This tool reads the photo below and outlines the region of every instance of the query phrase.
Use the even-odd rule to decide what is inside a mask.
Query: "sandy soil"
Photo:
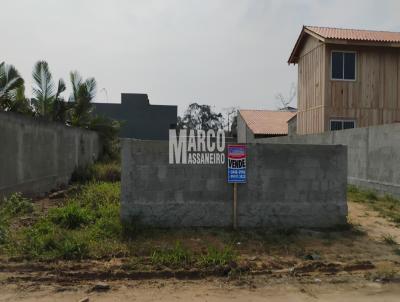
[[[267,253],[261,254],[262,249],[257,249],[257,242],[249,243],[246,249],[252,252],[249,259],[256,255],[254,263],[254,273],[228,277],[209,277],[196,280],[199,276],[191,275],[182,275],[179,280],[172,277],[173,273],[155,272],[159,274],[145,276],[122,270],[121,258],[108,261],[87,261],[83,263],[50,263],[46,264],[22,263],[0,263],[0,301],[79,301],[86,297],[93,301],[231,301],[400,301],[400,281],[398,277],[384,279],[388,276],[400,276],[400,256],[393,252],[393,246],[382,243],[382,236],[390,234],[400,243],[400,229],[364,205],[349,202],[349,220],[364,234],[357,236],[346,236],[339,232],[326,235],[315,232],[306,232],[300,238],[301,248],[310,251],[317,251],[321,258],[317,260],[305,260],[292,252],[293,247],[299,248],[298,243],[293,243],[284,250],[272,250]],[[92,291],[93,286],[99,282],[105,282],[110,286],[109,290],[102,292]]]
[[[72,288],[48,286],[22,288],[17,286],[8,286],[1,289],[0,301],[23,301],[27,302],[40,301],[58,301],[62,302],[79,301],[87,297],[91,301],[164,301],[168,302],[177,301],[216,301],[220,302],[227,301],[304,301],[324,301],[341,302],[350,301],[354,302],[377,301],[399,301],[400,293],[400,287],[396,284],[362,283],[328,284],[302,284],[295,281],[283,284],[274,284],[242,286],[217,280],[187,281],[171,281],[156,280],[150,281],[111,282],[111,291],[103,293],[91,293],[89,286],[79,286]]]
[[[360,226],[360,228],[366,232],[370,238],[376,241],[381,241],[383,236],[390,235],[398,242],[400,242],[400,228],[397,228],[395,224],[380,216],[379,213],[369,208],[364,204],[358,203],[350,202],[348,203],[349,211],[349,217],[351,222],[355,224]]]

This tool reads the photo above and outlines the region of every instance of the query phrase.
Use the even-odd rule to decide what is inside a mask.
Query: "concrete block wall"
[[[400,197],[400,123],[351,129],[339,131],[326,132],[321,134],[305,135],[301,135],[289,137],[280,137],[261,139],[257,142],[269,144],[273,143],[286,144],[315,144],[334,145],[339,144],[346,145],[348,150],[348,182],[365,189],[372,189],[384,194],[389,194]]]
[[[248,184],[238,184],[238,227],[331,227],[346,223],[347,208],[346,197],[347,158],[346,146],[281,145],[249,144],[247,162]],[[131,140],[127,139],[122,141],[122,175],[121,218],[128,223],[133,220],[146,225],[165,227],[217,226],[224,227],[232,225],[232,211],[233,185],[226,182],[227,165],[168,165],[168,142]]]
[[[21,192],[28,195],[38,195],[68,183],[75,168],[79,166],[84,166],[94,161],[99,156],[101,149],[98,133],[78,128],[68,127],[59,123],[52,123],[9,112],[0,112],[0,198],[15,192]]]

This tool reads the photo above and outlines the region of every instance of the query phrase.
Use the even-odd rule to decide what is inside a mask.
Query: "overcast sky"
[[[297,67],[287,65],[287,60],[303,24],[312,25],[400,31],[399,13],[400,1],[350,1],[329,1],[295,0],[291,1],[245,0],[21,0],[8,1],[1,0],[2,24],[0,51],[0,60],[15,65],[27,82],[27,94],[31,95],[31,72],[34,64],[38,59],[47,60],[55,78],[63,77],[66,81],[70,70],[79,70],[84,77],[94,76],[98,83],[97,101],[105,102],[107,98],[103,88],[108,91],[108,102],[120,102],[120,92],[147,93],[152,104],[177,104],[180,112],[190,103],[194,101],[215,106],[216,110],[233,106],[249,109],[277,109],[275,95],[280,92],[287,94],[292,82],[296,82]]]

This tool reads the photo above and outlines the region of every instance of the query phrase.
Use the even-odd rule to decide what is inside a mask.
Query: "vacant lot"
[[[389,302],[393,294],[398,294],[397,283],[400,279],[400,232],[399,225],[400,201],[388,196],[378,197],[372,192],[362,192],[353,187],[349,188],[349,224],[346,228],[326,230],[267,230],[263,229],[234,231],[227,229],[206,229],[202,228],[174,230],[142,228],[135,220],[129,227],[122,226],[119,220],[119,167],[115,164],[101,164],[74,175],[78,181],[67,189],[33,201],[16,194],[2,203],[0,226],[0,279],[4,301],[16,298],[29,300],[33,297],[45,300],[51,297],[61,301],[80,297],[99,281],[108,282],[111,287],[106,293],[89,293],[98,300],[112,296],[116,299],[126,300],[126,296],[138,295],[156,300],[157,295],[149,295],[146,289],[153,288],[161,296],[173,291],[184,300],[191,293],[197,291],[199,300],[204,300],[205,291],[220,293],[243,295],[248,291],[261,295],[285,295],[308,298],[328,293],[336,288],[347,295],[357,289],[362,297],[374,292],[385,293]],[[342,298],[333,294],[330,300],[335,301]],[[175,279],[196,281],[180,281],[176,283]]]

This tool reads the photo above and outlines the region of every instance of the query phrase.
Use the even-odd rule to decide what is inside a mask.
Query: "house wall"
[[[248,143],[256,141],[253,133],[247,125],[243,118],[240,114],[240,112],[239,111],[237,118],[237,142],[240,143]]]
[[[147,94],[137,94],[123,93],[121,96],[121,103],[94,103],[94,113],[96,114],[103,115],[122,122],[120,137],[132,138],[150,140],[168,140],[169,136],[169,130],[171,126],[176,127],[177,119],[177,106],[165,105],[150,105]]]
[[[326,85],[325,110],[325,131],[330,129],[330,119],[335,118],[347,118],[356,120],[356,127],[363,127],[391,123],[400,121],[400,79],[399,75],[400,69],[400,49],[388,47],[359,46],[337,45],[331,44],[326,46],[325,60],[327,65],[325,77]],[[356,51],[357,55],[357,60],[356,81],[343,81],[331,80],[331,50],[339,50]]]
[[[324,74],[324,60],[325,46],[314,37],[308,36],[299,57],[298,64],[298,101],[297,124],[297,134],[304,134],[324,131]]]
[[[288,134],[289,136],[296,135],[297,135],[297,115],[291,119],[287,122],[288,126]]]
[[[330,119],[354,119],[357,127],[362,127],[392,123],[400,121],[400,48],[357,45],[329,44],[325,45],[312,36],[308,36],[303,47],[298,63],[298,103],[297,134],[306,134],[319,133],[330,130]],[[331,54],[332,50],[356,51],[357,55],[356,68],[356,81],[331,80]]]
[[[366,189],[373,189],[379,192],[394,195],[400,197],[400,123],[391,124],[351,129],[339,131],[331,131],[319,134],[270,138],[259,140],[257,142],[269,144],[273,143],[288,144],[309,144],[336,145],[341,144],[347,146],[348,154],[348,182]]]
[[[247,144],[247,184],[238,184],[238,227],[276,227],[280,228],[297,227],[332,227],[346,223],[347,208],[346,195],[347,178],[346,146],[319,146],[303,145]],[[227,165],[174,165],[168,163],[168,142],[124,139],[122,143],[121,217],[124,222],[129,223],[133,221],[140,224],[163,227],[209,227],[213,226],[226,227],[232,225],[232,209],[233,185],[227,183]]]
[[[101,147],[98,133],[78,128],[68,127],[60,123],[52,123],[9,112],[0,112],[0,198],[15,192],[21,192],[28,195],[37,195],[51,190],[68,183],[72,174],[76,167],[84,166],[94,161],[100,155]]]

